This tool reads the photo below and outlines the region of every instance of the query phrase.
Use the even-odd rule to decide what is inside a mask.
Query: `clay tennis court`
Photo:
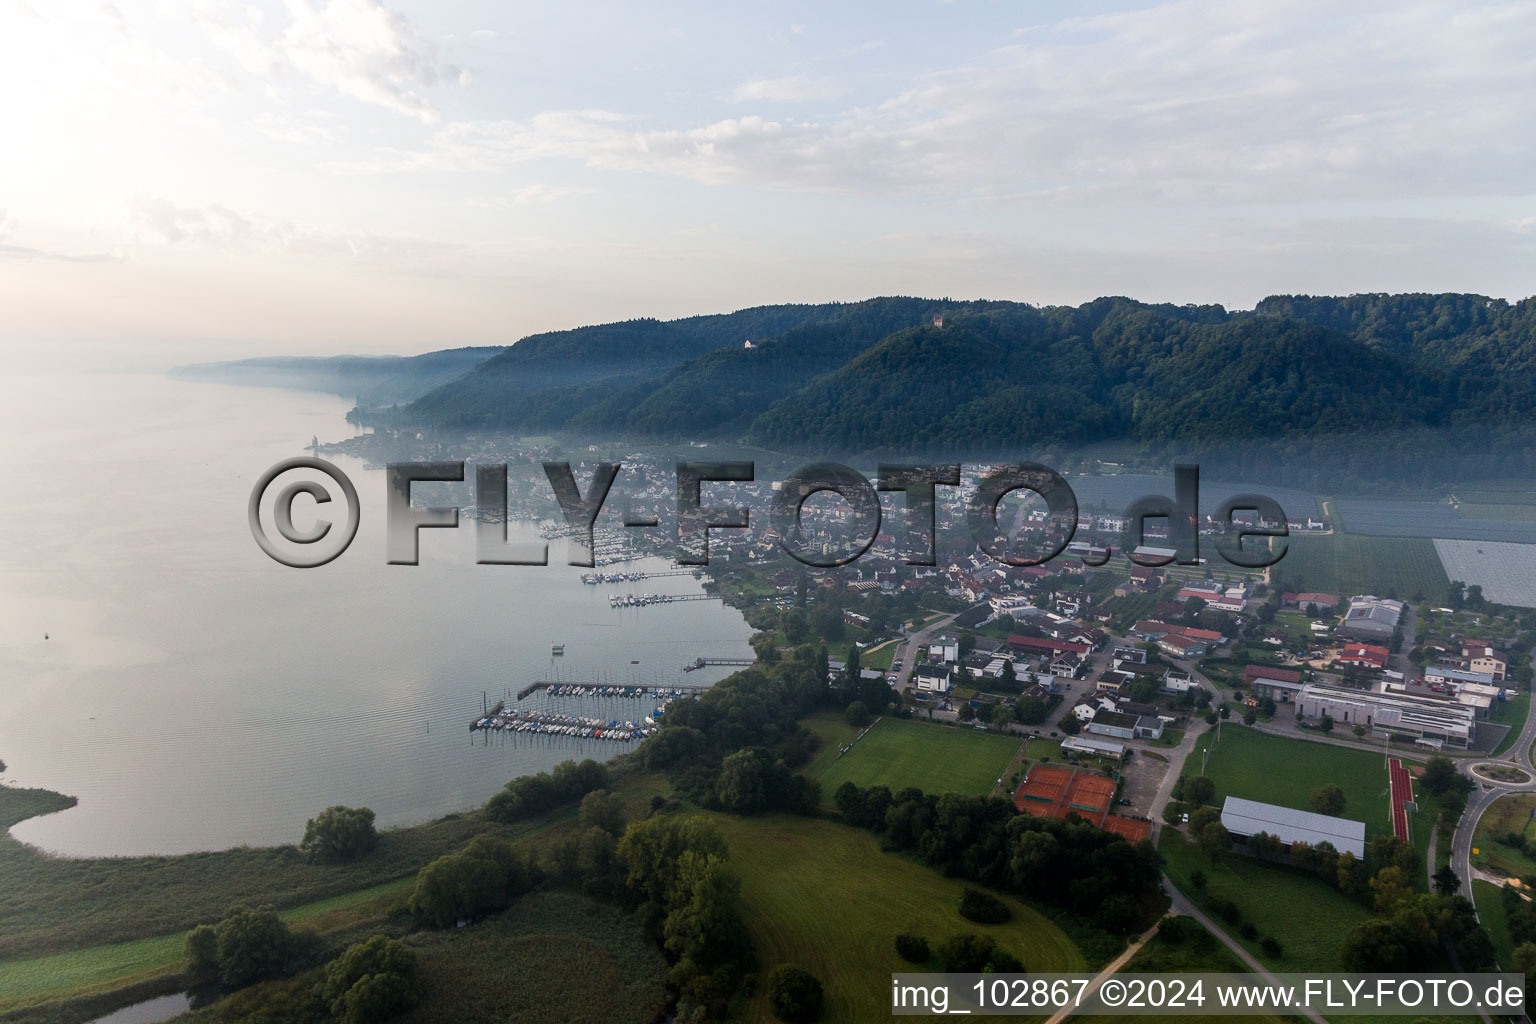
[[[1076,814],[1095,825],[1122,836],[1133,843],[1150,835],[1150,822],[1109,815],[1113,802],[1116,785],[1114,780],[1106,776],[1054,766],[1035,765],[1015,793],[1014,804],[1022,812],[1033,816],[1063,819],[1070,814]]]

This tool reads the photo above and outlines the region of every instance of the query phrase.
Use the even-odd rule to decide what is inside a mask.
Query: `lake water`
[[[476,566],[472,528],[422,531],[419,567],[385,564],[383,474],[337,456],[361,494],[362,524],[352,548],[328,566],[302,571],[281,566],[259,551],[246,525],[246,501],[258,475],[311,440],[345,437],[347,401],[327,395],[171,381],[156,373],[93,373],[32,366],[0,372],[0,467],[7,484],[0,510],[0,754],[9,784],[47,787],[79,797],[79,807],[16,826],[14,836],[49,850],[78,855],[158,853],[299,841],[307,818],[332,803],[372,807],[381,826],[407,824],[481,804],[507,780],[571,757],[610,756],[620,747],[598,741],[472,740],[467,727],[483,703],[549,674],[636,682],[711,681],[731,670],[677,671],[698,656],[748,657],[748,628],[738,612],[707,600],[618,612],[607,605],[611,586],[585,587],[554,542],[549,567]],[[696,580],[680,577],[645,581],[647,592],[698,592]],[[650,702],[603,710],[639,720]],[[567,644],[565,658],[551,659],[551,642]]]

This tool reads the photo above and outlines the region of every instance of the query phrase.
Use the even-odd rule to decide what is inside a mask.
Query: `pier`
[[[690,576],[696,578],[703,578],[703,571],[699,569],[690,569],[681,568],[671,570],[646,572],[642,571],[602,573],[592,572],[582,574],[581,579],[584,584],[593,585],[605,583],[630,582],[656,578]]]
[[[749,667],[755,663],[755,658],[709,658],[701,657],[682,667],[682,671],[688,672],[712,666],[724,666]]]
[[[610,606],[615,608],[636,607],[692,601],[713,601],[722,600],[721,595],[700,594],[670,595],[666,594],[616,594],[609,596]]]
[[[521,701],[541,690],[548,690],[552,695],[603,698],[650,698],[664,700],[690,695],[709,688],[709,684],[673,684],[666,686],[652,686],[629,684],[617,684],[564,680],[536,680],[516,693],[516,700]]]

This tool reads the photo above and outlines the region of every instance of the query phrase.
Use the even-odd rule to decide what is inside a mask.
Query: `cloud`
[[[834,81],[825,77],[806,75],[796,75],[784,77],[752,80],[742,84],[734,90],[732,98],[737,102],[753,100],[784,101],[795,101],[827,98],[838,95],[844,90]]]
[[[538,183],[519,189],[512,194],[512,201],[517,204],[544,203],[579,195],[589,194],[594,190],[585,188]]]
[[[423,38],[408,19],[376,0],[285,0],[286,23],[275,33],[266,32],[264,14],[254,6],[217,0],[200,0],[190,13],[209,42],[234,56],[245,71],[269,78],[293,71],[353,99],[388,109],[431,125],[440,117],[427,93],[442,85],[470,83],[469,71],[438,61],[432,42]]]
[[[394,264],[454,254],[465,250],[464,245],[427,238],[396,236],[305,225],[237,212],[223,205],[181,206],[161,197],[140,197],[129,203],[129,223],[139,241],[175,245],[192,245],[218,250],[243,250],[272,254],[344,258],[382,264]]]
[[[810,192],[920,195],[952,200],[1064,205],[1105,203],[1238,204],[1528,194],[1536,169],[1528,111],[1536,108],[1536,8],[1519,4],[1375,3],[1345,7],[1308,0],[1298,7],[1247,0],[1180,0],[1145,9],[1030,27],[1010,42],[959,66],[909,76],[883,99],[811,122],[765,115],[676,126],[609,110],[552,111],[527,119],[447,124],[416,150],[389,150],[332,170],[482,169],[550,158],[576,160],[589,166],[671,175],[697,182]],[[765,104],[824,96],[828,80],[801,75],[750,81],[735,89],[734,100]]]
[[[76,252],[19,245],[9,242],[9,238],[15,234],[20,222],[6,210],[0,209],[0,259],[79,263],[94,263],[123,262],[127,256],[120,250],[105,252]]]

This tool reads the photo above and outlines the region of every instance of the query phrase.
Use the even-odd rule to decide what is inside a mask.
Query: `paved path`
[[[1158,925],[1154,926],[1133,940],[1127,949],[1102,969],[1082,992],[1079,1001],[1084,1001],[1099,989],[1105,981],[1120,970],[1158,931]],[[1068,1007],[1050,1018],[1045,1024],[1059,1024],[1075,1012],[1075,1007]]]

